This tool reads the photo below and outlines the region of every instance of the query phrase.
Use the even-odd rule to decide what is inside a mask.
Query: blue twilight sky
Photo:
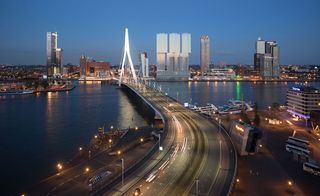
[[[192,37],[192,52],[189,63],[199,64],[199,37],[204,34],[209,35],[211,42],[211,59],[214,63],[218,62],[252,64],[255,41],[259,35],[266,40],[276,40],[281,48],[281,64],[320,64],[320,0],[315,0],[121,0],[0,0],[0,63],[19,64],[46,64],[46,31],[58,31],[59,35],[58,44],[64,51],[64,58],[63,63],[79,63],[79,57],[81,53],[85,53],[97,60],[110,61],[114,64],[119,64],[124,37],[124,28],[129,27],[131,49],[136,63],[138,52],[144,50],[148,52],[151,63],[155,63],[155,38],[157,32],[190,32]]]

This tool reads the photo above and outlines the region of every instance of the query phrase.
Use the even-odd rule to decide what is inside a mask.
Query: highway
[[[130,88],[137,93],[147,101],[163,115],[167,124],[168,135],[163,144],[163,151],[155,154],[152,158],[130,175],[125,178],[124,185],[119,184],[111,190],[105,192],[105,195],[132,195],[137,187],[141,190],[141,195],[197,195],[228,195],[233,182],[236,169],[236,155],[231,142],[226,134],[219,131],[218,126],[199,114],[184,107],[174,100],[151,88],[144,86],[136,87],[126,84],[128,88]]]

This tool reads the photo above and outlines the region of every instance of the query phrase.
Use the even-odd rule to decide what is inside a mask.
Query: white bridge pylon
[[[119,86],[121,86],[121,83],[123,78],[125,66],[126,55],[128,57],[128,61],[130,65],[130,67],[133,77],[134,80],[137,84],[137,77],[135,71],[134,66],[132,62],[130,51],[129,41],[128,28],[125,28],[125,38],[124,51],[122,60],[121,69],[119,80]]]

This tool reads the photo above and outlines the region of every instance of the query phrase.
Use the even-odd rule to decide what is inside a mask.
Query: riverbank
[[[113,130],[111,128],[108,132],[104,133],[100,131],[94,135],[87,147],[79,147],[79,151],[71,161],[65,163],[63,162],[58,162],[57,169],[58,173],[42,181],[38,184],[26,190],[26,194],[35,195],[60,194],[74,194],[78,195],[97,191],[118,178],[121,173],[121,165],[119,166],[119,159],[121,164],[121,159],[125,159],[125,167],[129,168],[134,165],[139,163],[150,151],[157,144],[157,140],[150,134],[154,131],[158,131],[158,129],[150,127],[138,127],[134,128],[121,130]],[[108,174],[107,176],[99,177],[100,180],[93,182],[89,179],[95,179],[103,174]]]

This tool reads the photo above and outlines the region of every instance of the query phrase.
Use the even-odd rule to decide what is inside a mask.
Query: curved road
[[[218,126],[199,114],[184,107],[172,99],[155,90],[145,86],[136,87],[126,84],[127,87],[134,91],[161,113],[167,123],[168,135],[163,144],[164,150],[156,154],[132,174],[126,177],[123,186],[120,184],[104,194],[107,195],[132,195],[136,188],[140,188],[142,195],[196,195],[196,191],[200,195],[228,195],[233,182],[236,169],[235,151],[229,138],[224,132],[220,132]]]

